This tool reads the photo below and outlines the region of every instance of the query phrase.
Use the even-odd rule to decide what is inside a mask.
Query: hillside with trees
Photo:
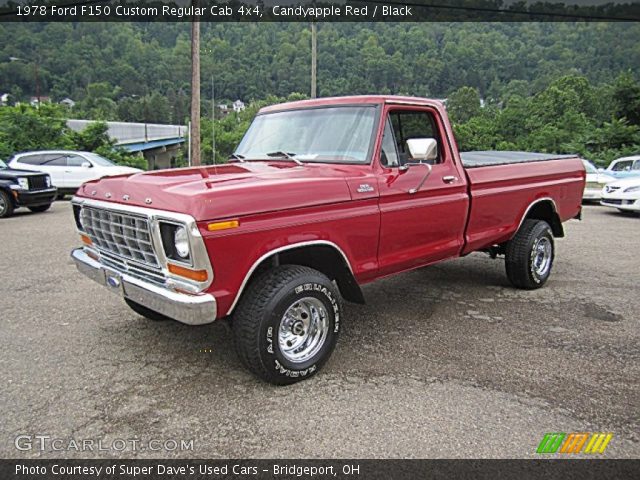
[[[320,96],[374,93],[416,95],[447,99],[462,149],[492,148],[549,151],[575,151],[602,163],[619,154],[638,151],[639,105],[640,23],[378,23],[374,24],[326,23],[318,27],[318,92]],[[38,94],[56,102],[68,97],[76,103],[72,110],[58,111],[55,116],[108,120],[168,123],[184,123],[189,113],[190,73],[189,25],[185,23],[63,23],[33,24],[0,24],[0,94],[8,92],[10,102],[26,102]],[[246,111],[215,122],[217,159],[224,159],[241,135],[258,105],[309,93],[310,29],[306,23],[236,24],[202,24],[202,109],[205,119],[211,114],[211,83],[215,83],[216,103],[241,99],[252,106]],[[203,159],[212,159],[211,124],[203,124]],[[21,148],[13,143],[0,150]],[[0,125],[0,142],[7,127]]]

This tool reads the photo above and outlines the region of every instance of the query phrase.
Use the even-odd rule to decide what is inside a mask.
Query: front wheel
[[[13,214],[14,206],[13,202],[12,202],[11,198],[7,192],[3,190],[0,190],[0,218],[5,218],[10,216]]]
[[[537,289],[544,285],[550,276],[554,259],[554,243],[553,234],[548,223],[542,220],[526,219],[517,233],[507,244],[505,265],[507,276],[514,286],[524,289]]]
[[[45,204],[47,205],[43,205],[28,207],[31,212],[38,213],[43,212],[47,210],[51,207],[51,204]]]
[[[255,279],[244,295],[232,320],[232,326],[238,355],[246,367],[259,378],[276,385],[286,385],[308,378],[318,372],[331,355],[338,337],[342,308],[339,294],[333,283],[322,273],[304,266],[284,265],[268,270]]]

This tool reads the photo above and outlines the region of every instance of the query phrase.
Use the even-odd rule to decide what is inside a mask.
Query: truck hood
[[[20,177],[30,177],[44,175],[48,175],[47,173],[39,171],[34,171],[26,170],[11,168],[0,168],[0,178],[7,179],[15,178]]]
[[[99,180],[85,183],[78,192],[78,196],[87,198],[190,214],[198,221],[232,217],[349,201],[351,197],[345,177],[349,172],[349,165],[308,164],[298,165],[291,162],[248,162],[147,172],[124,176],[105,177]]]

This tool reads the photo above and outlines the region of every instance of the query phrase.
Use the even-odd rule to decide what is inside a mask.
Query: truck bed
[[[467,152],[461,152],[460,154],[463,165],[466,169],[484,166],[502,165],[533,162],[553,160],[557,160],[565,158],[575,158],[575,155],[569,155],[525,152],[515,151],[471,151]]]

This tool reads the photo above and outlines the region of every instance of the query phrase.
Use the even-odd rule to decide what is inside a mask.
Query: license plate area
[[[122,276],[117,272],[110,270],[106,269],[104,270],[105,280],[105,284],[110,291],[119,295],[123,295],[123,287]]]

